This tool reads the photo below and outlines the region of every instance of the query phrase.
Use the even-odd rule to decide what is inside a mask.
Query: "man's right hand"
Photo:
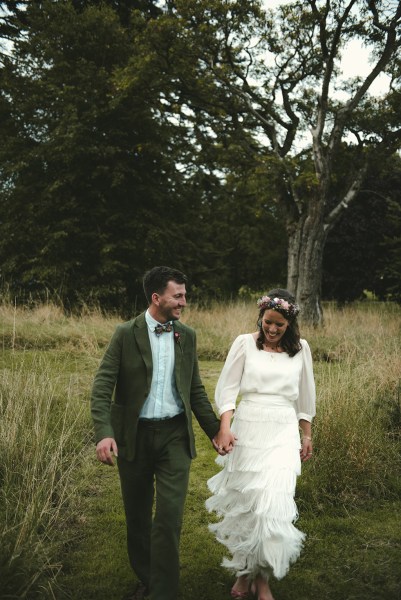
[[[113,462],[112,452],[117,458],[118,454],[118,450],[116,442],[113,438],[104,438],[97,443],[96,450],[96,454],[99,461],[110,466],[114,466],[114,460]]]

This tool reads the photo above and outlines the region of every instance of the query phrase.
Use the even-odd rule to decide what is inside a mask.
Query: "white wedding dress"
[[[249,575],[253,578],[259,574],[268,579],[272,572],[278,580],[286,574],[290,566],[299,556],[305,535],[292,524],[297,518],[297,509],[294,499],[296,480],[301,470],[298,419],[311,421],[315,413],[315,389],[310,348],[305,340],[301,340],[302,349],[292,358],[286,353],[273,353],[258,350],[252,334],[243,334],[235,340],[228,355],[216,388],[215,401],[220,415],[230,409],[236,409],[231,428],[237,439],[233,452],[223,457],[219,456],[215,461],[224,468],[208,481],[208,486],[213,495],[206,501],[207,510],[216,512],[221,521],[209,526],[216,536],[217,540],[226,546],[232,556],[224,559],[222,564],[239,575]]]

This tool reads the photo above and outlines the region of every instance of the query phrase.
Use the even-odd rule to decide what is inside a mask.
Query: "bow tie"
[[[159,324],[155,326],[154,331],[157,336],[159,336],[164,332],[170,332],[173,330],[173,326],[171,322],[168,322],[168,323],[161,325],[163,324]]]

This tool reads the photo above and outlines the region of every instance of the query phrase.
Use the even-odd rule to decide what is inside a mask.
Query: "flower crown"
[[[268,309],[277,310],[285,316],[286,318],[293,319],[298,315],[300,310],[299,305],[295,303],[291,303],[281,298],[276,297],[271,299],[269,296],[263,296],[258,299],[257,303],[259,310],[263,310]]]

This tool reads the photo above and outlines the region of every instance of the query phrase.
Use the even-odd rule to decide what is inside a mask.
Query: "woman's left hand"
[[[311,459],[313,455],[313,448],[312,441],[306,438],[304,438],[302,442],[302,447],[300,451],[300,455],[302,463],[303,462],[305,462]]]

